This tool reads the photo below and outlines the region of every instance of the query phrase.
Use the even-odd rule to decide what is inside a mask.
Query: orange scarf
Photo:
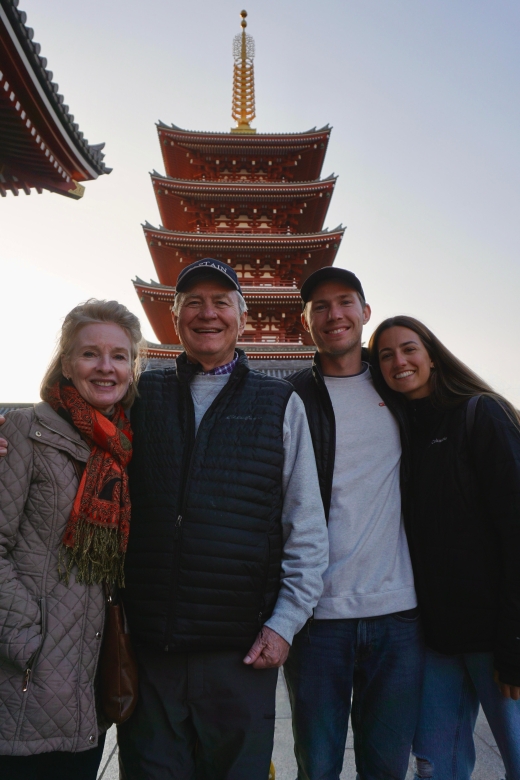
[[[80,433],[91,449],[66,528],[60,558],[60,573],[68,580],[73,566],[77,565],[77,581],[87,584],[106,582],[110,584],[115,582],[124,587],[124,559],[128,541],[130,518],[130,501],[126,468],[132,456],[132,433],[130,425],[120,404],[116,405],[114,415],[109,419],[85,401],[72,384],[58,383],[50,390],[48,402],[56,412],[64,411],[66,417]]]

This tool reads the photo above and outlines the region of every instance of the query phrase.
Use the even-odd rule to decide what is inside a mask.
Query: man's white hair
[[[173,306],[172,307],[172,313],[178,316],[186,298],[190,294],[189,290],[188,292],[180,292],[176,293]],[[238,314],[240,318],[243,313],[247,312],[248,310],[246,302],[241,294],[238,290],[231,290],[236,296],[237,300]]]

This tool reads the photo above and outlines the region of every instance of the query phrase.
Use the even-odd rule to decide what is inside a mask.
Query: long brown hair
[[[387,319],[380,323],[370,338],[369,346],[371,366],[379,382],[384,382],[379,360],[379,340],[383,332],[393,327],[403,327],[413,331],[420,339],[427,351],[435,367],[431,374],[431,400],[439,408],[451,408],[476,395],[483,395],[491,397],[501,405],[514,423],[520,425],[520,417],[518,412],[509,401],[495,391],[480,377],[454,355],[435,335],[428,327],[414,317],[399,315]]]
[[[88,324],[99,323],[113,323],[120,326],[128,335],[131,345],[131,363],[133,380],[121,402],[124,408],[130,407],[138,394],[137,385],[145,352],[146,343],[142,336],[139,319],[124,306],[116,301],[90,299],[75,307],[65,317],[56,349],[41,384],[40,393],[42,400],[48,401],[50,389],[63,378],[61,357],[70,355],[73,349],[75,340],[81,328]]]

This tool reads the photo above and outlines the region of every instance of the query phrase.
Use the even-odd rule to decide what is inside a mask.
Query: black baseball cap
[[[308,277],[303,284],[300,292],[303,304],[304,305],[311,299],[314,289],[323,282],[335,279],[341,281],[347,286],[358,292],[365,301],[365,295],[361,283],[355,274],[345,269],[331,266],[327,266],[317,270]]]
[[[236,273],[229,265],[219,260],[211,258],[205,258],[196,261],[185,267],[180,273],[177,279],[176,288],[176,292],[184,292],[192,282],[199,278],[208,278],[213,277],[220,281],[224,281],[223,277],[224,275],[231,287],[235,289],[242,295],[242,291]]]

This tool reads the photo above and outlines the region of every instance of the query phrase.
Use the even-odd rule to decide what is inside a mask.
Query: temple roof
[[[40,55],[41,45],[34,41],[34,31],[26,25],[26,13],[18,9],[18,0],[0,0],[0,47],[2,54],[0,65],[0,165],[4,180],[4,189],[19,180],[21,188],[32,187],[45,188],[78,197],[77,185],[71,183],[95,179],[101,174],[110,172],[103,160],[103,144],[90,144],[85,138],[59,91],[58,84],[53,81],[53,73],[47,69],[47,59]]]
[[[345,229],[341,226],[332,231],[326,230],[310,234],[286,234],[228,233],[224,234],[168,231],[164,229],[156,229],[147,223],[143,228],[157,274],[162,283],[166,285],[174,285],[181,270],[189,263],[208,256],[217,257],[229,262],[234,266],[238,262],[255,264],[259,258],[271,263],[281,263],[301,284],[310,273],[320,267],[332,265],[342,239]]]
[[[251,232],[257,230],[273,233],[286,233],[289,221],[291,233],[309,233],[321,230],[324,222],[337,179],[331,175],[327,179],[308,182],[195,180],[184,180],[163,176],[154,171],[151,176],[163,224],[167,229],[183,231],[220,232]],[[226,220],[231,217],[230,209],[238,217],[245,214],[247,224],[235,225],[231,231],[227,222],[221,223],[220,218],[223,211]],[[264,222],[254,227],[250,220],[259,219],[264,214]]]
[[[291,234],[229,233],[224,234],[171,231],[162,227],[156,228],[147,222],[142,226],[146,236],[152,240],[156,238],[160,241],[164,241],[176,246],[223,249],[230,247],[249,247],[253,249],[278,248],[282,247],[293,248],[309,249],[315,246],[321,246],[330,242],[341,240],[346,229],[341,224],[331,231],[327,229],[313,233]]]
[[[213,164],[206,158],[222,159],[226,157],[255,160],[259,163],[262,158],[285,166],[286,173],[294,180],[307,181],[318,179],[322,168],[332,127],[327,126],[319,130],[312,130],[301,133],[287,133],[283,134],[267,133],[244,134],[236,133],[215,133],[183,130],[175,126],[169,127],[161,122],[157,126],[165,167],[169,176],[188,179],[198,177],[197,168],[205,164]]]
[[[157,128],[166,129],[185,138],[190,137],[194,138],[198,136],[205,138],[210,137],[227,138],[238,139],[243,141],[250,140],[251,136],[247,135],[233,134],[226,132],[186,130],[172,123],[169,125],[159,120],[157,123]],[[297,133],[255,133],[255,138],[266,138],[279,139],[283,138],[294,139],[301,137],[318,136],[325,134],[330,134],[332,127],[327,124],[318,130],[315,126],[309,130]]]
[[[239,344],[239,348],[243,348],[250,360],[294,360],[311,361],[316,351],[315,346],[296,344],[287,344],[280,343],[276,344]],[[150,359],[161,359],[168,360],[176,357],[185,349],[179,344],[155,344],[148,341],[147,350],[147,357]],[[299,369],[302,366],[292,366],[291,370],[285,373],[290,374]]]
[[[276,287],[272,286],[260,287],[250,287],[242,283],[241,287],[244,297],[248,303],[277,302],[293,302],[301,305],[300,289],[295,285],[292,287]],[[153,280],[147,283],[137,277],[133,282],[134,286],[137,291],[159,296],[164,300],[169,300],[173,302],[175,296],[176,288],[172,286],[163,285]]]
[[[179,179],[163,175],[154,170],[151,174],[152,182],[156,182],[182,195],[202,194],[206,197],[217,197],[229,195],[251,198],[260,198],[270,195],[281,198],[285,197],[304,196],[310,193],[330,190],[336,182],[338,177],[332,174],[322,179],[307,181],[286,181],[246,180],[240,181]]]

